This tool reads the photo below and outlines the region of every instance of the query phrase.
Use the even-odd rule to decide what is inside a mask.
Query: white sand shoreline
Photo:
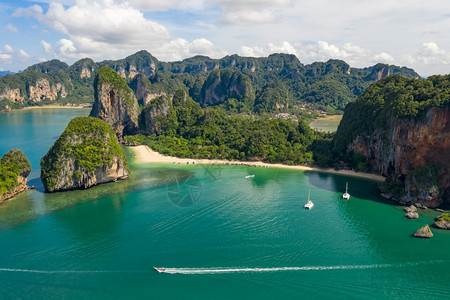
[[[357,172],[350,170],[335,170],[331,168],[326,169],[297,165],[272,164],[259,161],[234,161],[214,159],[203,159],[181,158],[166,156],[154,151],[147,146],[143,145],[138,146],[130,146],[136,155],[136,162],[141,163],[161,163],[194,164],[218,164],[241,165],[265,167],[287,168],[290,169],[305,170],[322,172],[327,173],[344,175],[369,179],[377,181],[385,181],[384,177],[380,175]]]

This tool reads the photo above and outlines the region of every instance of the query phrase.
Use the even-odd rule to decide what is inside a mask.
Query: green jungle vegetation
[[[41,178],[46,190],[50,191],[54,189],[57,179],[64,175],[63,168],[69,164],[69,161],[74,161],[75,166],[75,170],[72,176],[79,178],[82,173],[89,173],[94,171],[97,167],[104,166],[111,166],[115,157],[121,159],[128,168],[127,162],[125,155],[111,126],[105,122],[97,118],[91,117],[77,117],[72,119],[62,134],[48,152],[41,160]]]
[[[88,58],[82,59],[70,66],[56,59],[31,66],[21,73],[0,77],[0,90],[19,88],[22,96],[26,99],[22,106],[36,105],[36,102],[28,102],[28,86],[34,85],[39,78],[46,78],[52,86],[57,83],[63,84],[68,94],[65,98],[58,97],[55,103],[68,104],[94,103],[93,83],[96,71],[105,66],[127,75],[128,84],[133,87],[131,74],[137,72],[144,74],[146,78],[149,92],[159,94],[171,94],[182,88],[196,101],[205,105],[204,91],[213,90],[219,95],[220,103],[208,103],[208,105],[221,105],[229,99],[235,99],[244,106],[241,110],[256,113],[270,113],[287,112],[299,116],[306,110],[323,110],[330,114],[341,114],[347,104],[353,101],[372,83],[382,75],[399,74],[413,79],[420,76],[411,69],[381,64],[362,69],[352,68],[342,60],[332,60],[304,65],[293,55],[281,54],[273,54],[267,57],[256,58],[233,55],[218,59],[213,59],[203,56],[197,56],[176,62],[161,62],[146,51],[140,51],[123,59],[115,61],[108,60],[97,63]],[[0,109],[12,104],[0,99]],[[89,75],[81,72],[89,69]],[[250,94],[244,92],[252,90]],[[218,73],[221,78],[217,80]]]
[[[304,121],[296,121],[247,116],[240,114],[229,114],[221,107],[208,107],[204,109],[181,90],[175,93],[170,108],[170,113],[165,116],[159,115],[154,126],[160,129],[160,134],[127,136],[126,141],[131,144],[145,144],[161,153],[179,157],[239,160],[263,160],[269,162],[282,162],[288,164],[303,164],[312,162],[312,153],[307,149],[314,139],[315,134]],[[163,100],[163,96],[158,99],[153,100],[144,110],[158,107]]]
[[[21,150],[16,149],[12,149],[3,156],[0,160],[0,202],[3,198],[5,193],[11,192],[15,189],[18,184],[18,176],[26,177],[30,174],[31,170],[31,165],[29,161],[25,155]]]
[[[450,75],[440,76],[441,75],[432,76],[427,79],[418,80],[406,78],[398,75],[394,75],[379,81],[368,88],[355,102],[348,104],[334,140],[334,153],[345,153],[346,147],[356,136],[364,134],[370,134],[376,131],[386,132],[389,127],[391,118],[406,119],[413,119],[417,120],[425,117],[426,112],[433,107],[441,108],[450,106]]]

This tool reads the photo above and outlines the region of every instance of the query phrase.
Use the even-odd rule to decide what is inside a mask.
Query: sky
[[[294,53],[303,64],[332,59],[342,59],[353,67],[368,67],[380,62],[412,68],[422,76],[450,73],[450,2],[446,0],[247,0],[49,0],[30,1],[26,0],[0,0],[0,71],[8,70],[16,72],[36,63],[53,59],[64,61],[70,65],[82,58],[88,57],[96,61],[108,59],[121,59],[140,50],[146,50],[161,61],[175,61],[198,55],[220,58],[232,54],[255,57],[266,56],[272,53]]]

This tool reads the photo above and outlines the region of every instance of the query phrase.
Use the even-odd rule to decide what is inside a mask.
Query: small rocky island
[[[128,178],[130,173],[127,160],[114,131],[112,127],[105,122],[97,118],[91,117],[78,117],[73,119],[46,155],[41,160],[41,178],[46,192],[52,192],[76,189],[85,189],[95,185]]]
[[[27,189],[26,182],[27,184],[27,178],[31,171],[31,165],[29,161],[22,151],[17,149],[12,149],[3,156],[0,160],[0,203],[15,196],[20,193]]]

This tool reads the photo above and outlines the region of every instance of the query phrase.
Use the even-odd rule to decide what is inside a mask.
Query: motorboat
[[[161,273],[165,272],[165,268],[159,267],[153,267],[157,272]]]
[[[252,174],[251,174],[244,177],[247,178],[252,178],[256,176]]]

